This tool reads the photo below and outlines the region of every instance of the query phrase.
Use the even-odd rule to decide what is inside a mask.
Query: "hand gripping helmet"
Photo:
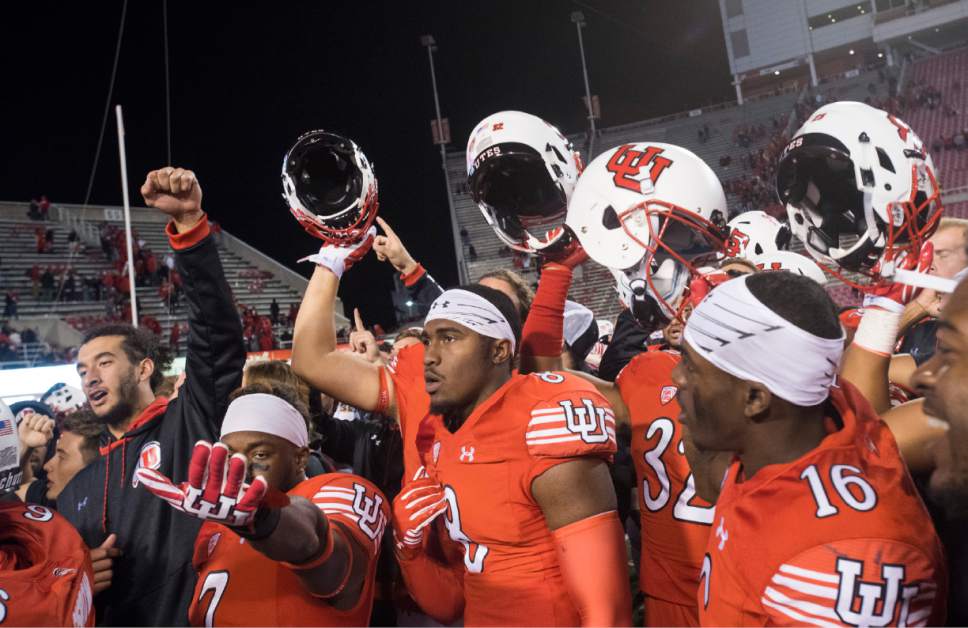
[[[835,102],[818,109],[800,129],[781,154],[776,175],[777,194],[786,205],[792,231],[803,242],[810,255],[823,265],[867,274],[883,255],[893,257],[902,250],[916,252],[935,229],[942,210],[939,187],[932,161],[920,139],[906,124],[886,112],[858,102]]]
[[[377,182],[372,165],[360,149],[352,140],[333,133],[317,130],[303,134],[285,156],[282,168],[283,195],[289,204],[291,213],[309,233],[329,243],[344,245],[356,243],[363,238],[374,221],[378,207]]]
[[[809,257],[793,251],[776,251],[749,258],[760,271],[774,271],[781,270],[804,276],[822,285],[826,284],[827,278],[823,270]]]
[[[478,124],[469,137],[466,153],[468,182],[471,194],[487,221],[501,240],[513,249],[527,253],[536,253],[562,244],[567,238],[562,227],[568,203],[582,169],[581,159],[569,140],[554,126],[536,116],[516,111],[504,111],[490,115]]]
[[[678,313],[673,306],[684,293],[696,262],[722,250],[726,237],[726,200],[720,181],[705,162],[685,148],[656,142],[623,145],[605,152],[590,163],[582,175],[569,204],[567,222],[592,260],[626,275],[632,295],[647,293],[659,308],[663,318],[668,319]],[[621,296],[623,279],[616,275]]]
[[[0,496],[18,489],[22,480],[22,471],[20,461],[20,442],[15,418],[6,403],[0,400]]]
[[[735,257],[750,258],[765,254],[788,249],[791,236],[790,228],[772,216],[762,211],[749,211],[738,215],[728,222],[729,235],[723,255],[728,258]]]

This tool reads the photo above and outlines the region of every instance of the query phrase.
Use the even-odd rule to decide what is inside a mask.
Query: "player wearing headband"
[[[520,339],[520,322],[508,297],[478,284],[444,292],[431,307],[425,325],[424,376],[430,399],[430,414],[421,418],[416,444],[426,473],[403,488],[393,507],[398,556],[410,591],[426,610],[440,584],[420,580],[428,575],[422,537],[433,521],[440,521],[463,551],[464,575],[460,578],[443,569],[438,572],[446,590],[461,588],[465,625],[627,625],[631,619],[623,535],[607,465],[615,450],[614,419],[606,401],[588,384],[577,377],[556,373],[513,375],[513,362]]]
[[[683,359],[674,370],[686,436],[698,450],[734,452],[737,456],[723,479],[703,565],[697,598],[702,625],[935,625],[943,623],[947,578],[940,544],[890,432],[852,385],[835,381],[844,342],[835,307],[821,287],[808,278],[780,271],[750,275],[723,283],[696,307],[684,330]]]
[[[375,570],[383,532],[389,518],[389,506],[380,491],[368,481],[352,474],[334,473],[305,478],[309,437],[304,410],[296,392],[290,388],[255,384],[237,391],[227,410],[218,444],[196,443],[186,482],[178,486],[156,471],[144,467],[137,472],[139,480],[150,491],[184,513],[205,521],[196,540],[193,561],[198,578],[188,615],[193,626],[225,625],[348,626],[368,625],[373,602]]]
[[[93,626],[95,619],[93,603],[93,576],[90,553],[77,532],[61,515],[43,506],[22,503],[14,492],[21,482],[25,452],[33,448],[46,446],[53,434],[53,420],[40,414],[24,417],[18,427],[14,416],[5,403],[0,400],[0,624],[15,626]]]

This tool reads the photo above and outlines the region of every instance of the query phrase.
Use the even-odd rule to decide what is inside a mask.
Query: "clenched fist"
[[[199,183],[193,171],[180,168],[167,167],[149,172],[141,189],[141,193],[147,205],[158,209],[172,218],[180,232],[194,225],[203,216],[201,207],[202,191]]]

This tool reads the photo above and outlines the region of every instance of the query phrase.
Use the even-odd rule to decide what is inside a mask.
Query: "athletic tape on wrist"
[[[891,356],[897,341],[897,334],[899,329],[902,313],[878,308],[865,308],[863,316],[853,339],[854,344],[868,351],[884,356]]]

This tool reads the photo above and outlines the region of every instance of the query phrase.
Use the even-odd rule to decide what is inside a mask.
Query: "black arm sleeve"
[[[429,273],[425,271],[423,275],[413,284],[407,288],[409,298],[413,301],[418,310],[426,312],[435,299],[444,292],[443,288],[437,283]]]
[[[602,357],[599,368],[598,377],[608,381],[614,381],[618,374],[633,357],[645,350],[650,335],[654,330],[642,328],[628,309],[623,309],[616,320],[615,328],[611,340]]]
[[[186,446],[190,448],[197,439],[217,440],[230,393],[240,385],[245,356],[242,338],[242,328],[214,241],[209,234],[194,245],[175,252],[176,269],[182,277],[188,312],[188,334],[185,372],[186,378],[176,400],[180,421],[166,421],[166,428],[187,429]]]

